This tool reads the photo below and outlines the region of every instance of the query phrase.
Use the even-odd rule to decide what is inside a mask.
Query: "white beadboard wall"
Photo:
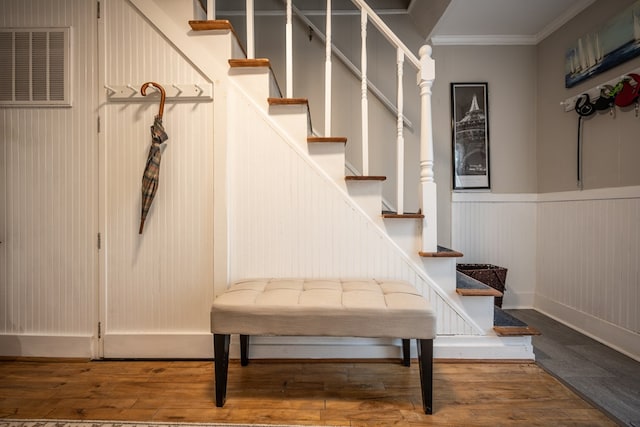
[[[446,335],[455,334],[473,335],[479,332],[460,315],[452,305],[438,294],[423,273],[405,257],[381,230],[347,199],[346,194],[315,166],[294,141],[289,141],[279,129],[275,127],[251,101],[236,90],[229,93],[228,113],[230,118],[229,134],[229,212],[230,280],[252,277],[337,277],[394,278],[410,281],[431,301],[438,315],[438,333]]]
[[[97,75],[97,34],[96,3],[83,0],[57,0],[43,1],[3,0],[1,6],[0,27],[72,27],[72,108],[0,108],[0,250],[0,354],[30,356],[70,356],[89,357],[92,353],[92,338],[97,327],[98,313],[98,252],[97,248],[98,216],[98,198]]]
[[[465,255],[457,263],[469,263],[492,264],[508,268],[503,307],[533,307],[536,273],[536,233],[537,227],[535,195],[506,195],[486,193],[452,193],[452,247]]]
[[[460,262],[498,264],[508,269],[504,307],[535,308],[635,358],[640,359],[640,247],[640,186],[608,189],[542,194],[454,193],[452,197],[452,246],[466,255]]]
[[[546,313],[567,323],[639,360],[640,352],[640,187],[627,187],[617,189],[584,191],[541,195],[538,207],[538,263],[535,307]]]
[[[141,203],[141,181],[151,140],[149,129],[158,110],[158,102],[137,101],[133,102],[109,102],[105,107],[106,222],[104,239],[106,247],[104,357],[209,357],[212,353],[208,312],[213,295],[213,105],[211,101],[166,101],[163,120],[169,138],[162,156],[158,189],[146,221],[143,235],[138,234]],[[125,0],[108,0],[105,6],[105,84],[138,86],[147,80],[168,84],[211,84]]]

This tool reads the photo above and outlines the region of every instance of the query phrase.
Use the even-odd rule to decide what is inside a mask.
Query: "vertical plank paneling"
[[[71,26],[73,41],[72,64],[73,104],[72,108],[3,108],[0,117],[0,243],[0,334],[66,335],[91,336],[96,321],[97,281],[97,194],[96,73],[96,31],[95,4],[81,0],[29,1],[3,0],[0,27],[28,27]]]
[[[461,263],[477,263],[498,265],[507,268],[507,291],[504,298],[505,306],[516,306],[531,307],[533,302],[536,268],[536,204],[525,199],[496,201],[467,200],[454,200],[452,207],[452,246],[464,254]]]
[[[158,110],[158,103],[142,101],[138,102],[110,103],[105,107],[106,157],[106,261],[106,334],[138,334],[209,333],[209,305],[213,298],[213,105],[209,102],[166,102],[163,121],[169,137],[162,155],[158,190],[146,220],[143,235],[138,234],[141,204],[141,181],[151,139],[149,129]],[[138,85],[147,81],[171,84],[208,83],[193,67],[124,0],[108,1],[105,7],[106,70],[105,78],[108,85]]]
[[[343,193],[309,163],[308,159],[285,140],[238,91],[230,91],[228,109],[230,123],[229,210],[230,279],[283,276],[330,277],[403,278],[415,284],[433,303],[441,320],[438,325],[440,334],[474,334],[473,330],[455,310],[435,292],[431,290],[428,282],[416,272],[416,266],[412,265],[367,217],[351,204]]]
[[[631,331],[640,332],[637,311],[640,301],[638,294],[638,285],[640,278],[639,266],[637,261],[640,257],[638,242],[640,238],[640,197],[632,198],[545,202],[539,204],[539,228],[538,237],[540,252],[539,257],[537,294],[560,305]]]

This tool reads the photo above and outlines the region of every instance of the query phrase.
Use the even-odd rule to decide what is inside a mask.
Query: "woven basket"
[[[503,293],[506,288],[506,282],[507,268],[489,264],[458,264],[456,268],[459,271]],[[495,305],[501,308],[503,297],[495,297]]]

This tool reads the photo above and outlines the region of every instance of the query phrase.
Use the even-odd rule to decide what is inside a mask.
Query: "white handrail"
[[[393,46],[402,50],[411,63],[419,70],[420,68],[420,61],[394,33],[365,1],[361,0],[351,0],[354,5],[367,13],[372,23]]]
[[[332,42],[331,44],[332,54],[336,56],[354,75],[357,79],[361,79],[361,72]],[[393,103],[370,81],[368,81],[368,90],[382,102],[385,107],[395,115],[397,114],[397,109]],[[317,35],[322,42],[326,42],[326,37],[315,24],[311,21],[294,5],[292,9],[295,14],[300,19]],[[407,128],[413,131],[413,123],[405,116],[402,117]],[[326,132],[324,136],[328,136]]]

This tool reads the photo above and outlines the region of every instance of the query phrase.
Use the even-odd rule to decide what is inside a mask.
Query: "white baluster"
[[[255,59],[255,35],[254,20],[254,0],[246,0],[246,14],[247,48],[247,55],[248,59]]]
[[[423,221],[422,252],[437,252],[437,194],[433,171],[434,159],[431,102],[431,90],[435,77],[435,66],[434,61],[431,57],[432,49],[429,45],[420,47],[420,69],[417,76],[417,83],[420,89],[421,103],[420,159],[421,203],[422,212],[425,216]]]
[[[286,98],[293,98],[293,62],[292,29],[292,11],[291,0],[287,0],[286,7]]]
[[[366,41],[367,35],[367,14],[365,10],[361,10],[361,71],[362,75],[361,86],[362,133],[362,172],[363,176],[369,175],[368,132],[368,111],[367,88],[367,45]]]
[[[215,20],[215,0],[207,0],[207,20]]]
[[[331,0],[327,0],[326,27],[325,54],[325,117],[324,136],[331,136],[331,117],[332,107],[331,103],[332,87],[332,65],[331,60],[332,50],[331,46],[332,42],[332,9]]]
[[[397,118],[397,214],[404,214],[404,139],[403,132],[404,128],[403,113],[403,68],[405,56],[403,50],[399,48],[397,50],[397,111],[398,109]]]

